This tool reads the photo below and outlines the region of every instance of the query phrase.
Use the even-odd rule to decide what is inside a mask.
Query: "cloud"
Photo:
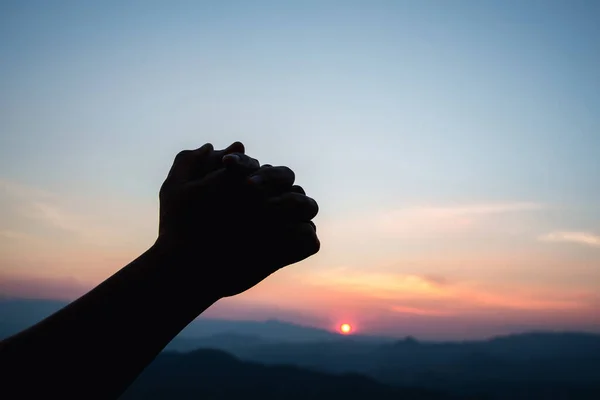
[[[398,294],[408,295],[407,294],[423,296],[430,298],[441,298],[447,296],[447,284],[439,284],[437,280],[432,280],[427,277],[414,274],[396,274],[372,272],[365,273],[348,271],[341,274],[337,274],[332,271],[332,274],[324,274],[320,276],[323,283],[331,283],[338,287],[343,287],[360,292],[370,293],[373,297],[386,298],[397,298]]]
[[[516,202],[512,203],[503,203],[473,204],[460,206],[426,207],[422,206],[406,208],[387,212],[380,215],[377,220],[379,227],[388,230],[396,230],[408,225],[417,227],[434,228],[445,230],[452,229],[462,229],[474,225],[477,221],[489,216],[528,211],[534,211],[542,209],[543,205],[537,203],[525,202]]]
[[[330,241],[348,241],[353,237],[362,239],[369,236],[405,237],[410,238],[435,236],[461,233],[483,228],[497,231],[503,229],[514,231],[514,226],[522,223],[504,218],[505,215],[527,212],[533,212],[543,209],[545,205],[533,202],[502,202],[500,203],[478,203],[453,206],[414,206],[383,210],[379,210],[352,217],[325,222],[321,231]],[[488,225],[493,218],[493,227]]]
[[[538,238],[540,241],[551,242],[560,242],[575,243],[588,246],[600,248],[600,236],[595,234],[586,232],[566,231],[561,231],[557,232],[553,232],[543,235]]]
[[[451,312],[442,310],[438,310],[422,308],[402,306],[392,306],[390,310],[396,313],[406,314],[410,314],[424,316],[432,316],[437,317],[448,316],[455,315]]]
[[[43,226],[49,227],[53,230],[71,233],[76,237],[86,240],[91,239],[97,239],[109,233],[106,229],[99,229],[99,218],[89,215],[68,211],[67,206],[70,200],[50,192],[8,181],[0,180],[0,189],[2,196],[4,212],[10,212],[13,219],[20,229],[4,229],[2,236],[13,239],[26,239],[32,237],[31,233],[23,231],[25,227],[36,230]],[[34,226],[29,222],[34,221]]]
[[[515,212],[537,210],[544,208],[542,204],[531,202],[513,202],[509,203],[497,203],[475,204],[459,206],[433,207],[417,207],[409,208],[407,212],[424,217],[449,218],[454,217],[482,215],[488,215]]]
[[[58,206],[51,204],[37,201],[33,201],[28,206],[23,213],[26,217],[39,220],[51,225],[59,229],[85,236],[89,235],[91,230],[93,227],[90,223],[86,223],[86,218],[83,216],[70,213],[60,209]]]
[[[330,296],[338,298],[344,297],[358,299],[370,307],[376,305],[386,307],[395,313],[401,313],[428,316],[437,316],[460,315],[501,311],[560,311],[577,310],[585,307],[590,302],[580,296],[563,292],[559,293],[549,290],[541,290],[532,287],[492,285],[469,281],[453,281],[440,277],[432,279],[426,275],[352,270],[346,268],[317,272],[305,278],[304,284],[331,291]]]
[[[56,194],[37,188],[32,187],[15,182],[6,180],[0,178],[0,190],[12,196],[20,198],[29,199],[33,198],[44,199],[52,199],[57,197]]]
[[[84,294],[91,289],[92,285],[86,284],[72,277],[60,278],[42,278],[27,276],[14,276],[0,273],[0,296],[14,297],[19,298],[71,300],[72,300]]]
[[[12,239],[30,239],[34,237],[56,240],[65,233],[69,234],[69,239],[92,245],[127,245],[136,242],[151,240],[156,231],[156,204],[130,201],[126,199],[96,198],[82,196],[59,194],[14,182],[0,179],[0,219],[4,226],[0,226],[0,236]]]
[[[21,239],[28,238],[31,236],[25,233],[11,230],[0,230],[0,237],[2,237],[8,239]]]
[[[441,277],[431,278],[427,276],[416,274],[408,274],[388,272],[363,271],[340,267],[341,268],[330,268],[303,276],[297,276],[307,284],[319,287],[332,288],[349,294],[386,301],[394,301],[402,299],[445,299],[452,295],[453,287],[447,280]]]

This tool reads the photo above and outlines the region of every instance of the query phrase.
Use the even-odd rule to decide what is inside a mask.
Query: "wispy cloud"
[[[508,221],[501,219],[509,214],[513,214],[538,211],[545,208],[544,204],[533,202],[503,202],[499,203],[480,203],[446,206],[414,206],[375,211],[351,218],[342,219],[323,224],[322,233],[333,241],[346,240],[350,237],[363,237],[381,235],[399,237],[413,237],[451,234],[470,231],[484,227],[493,230],[501,229],[502,223]],[[493,219],[493,226],[488,225]]]
[[[72,277],[64,278],[41,278],[23,275],[25,276],[4,274],[0,272],[0,295],[3,296],[23,298],[53,299],[64,300],[72,300],[80,296],[89,290],[92,285],[84,283]]]
[[[407,209],[408,213],[415,215],[440,218],[465,216],[498,214],[514,212],[537,210],[543,208],[543,204],[531,202],[510,202],[508,203],[494,203],[476,204],[457,206],[433,207],[415,207]]]
[[[0,179],[0,221],[5,220],[5,225],[0,227],[0,236],[13,239],[26,239],[33,236],[26,228],[37,231],[43,227],[46,232],[46,239],[57,239],[53,233],[48,234],[48,229],[55,233],[68,233],[71,238],[90,244],[98,245],[130,243],[146,236],[150,237],[155,233],[156,215],[154,204],[129,204],[125,201],[116,202],[112,199],[99,199],[59,194],[14,182]],[[8,218],[13,223],[7,224]]]
[[[481,221],[492,216],[497,216],[509,213],[513,213],[539,210],[543,208],[542,204],[531,202],[511,202],[507,203],[493,203],[471,204],[456,206],[421,206],[404,208],[383,213],[377,217],[376,222],[380,229],[390,232],[402,232],[409,226],[413,229],[443,231],[453,231],[471,228]]]
[[[34,198],[41,199],[56,199],[57,195],[49,191],[37,188],[11,181],[0,178],[0,191],[4,192],[9,195],[21,198],[28,199]]]
[[[541,236],[539,238],[540,241],[553,242],[560,242],[575,243],[588,246],[595,247],[600,247],[600,235],[596,235],[592,233],[587,232],[567,231],[560,231],[556,232],[552,232]]]
[[[327,273],[318,274],[319,280],[322,284],[329,284],[333,286],[346,288],[353,291],[370,293],[373,297],[384,298],[397,298],[399,294],[404,295],[415,295],[424,296],[428,298],[439,298],[448,296],[447,285],[439,283],[439,281],[430,279],[428,277],[414,274],[398,274],[371,272],[367,273],[347,271],[342,273],[331,272]]]
[[[38,201],[32,201],[23,212],[26,217],[42,221],[55,227],[62,230],[79,234],[85,236],[90,233],[90,229],[92,229],[93,225],[85,222],[85,216],[76,215],[62,210],[56,205]]]
[[[97,236],[95,224],[91,222],[91,218],[65,210],[64,203],[66,203],[62,197],[52,192],[5,180],[0,180],[0,193],[4,200],[9,200],[4,208],[15,208],[9,211],[15,216],[19,216],[23,222],[26,219],[35,221],[37,225],[45,225],[57,230],[69,232],[84,238],[92,236]],[[28,233],[9,229],[5,229],[3,236],[15,239],[23,239],[31,236]]]
[[[448,311],[423,308],[412,307],[402,306],[391,306],[391,311],[402,314],[410,314],[424,316],[432,316],[436,317],[449,316],[454,315],[453,313]]]
[[[21,239],[28,238],[31,236],[25,233],[11,230],[0,230],[0,237],[8,239]]]
[[[534,293],[532,288],[525,289],[517,287],[507,288],[490,286],[475,282],[463,281],[450,281],[446,279],[430,279],[426,275],[412,274],[354,271],[348,270],[337,270],[325,271],[313,274],[306,283],[316,286],[334,288],[337,297],[346,295],[352,298],[362,298],[365,303],[372,304],[387,305],[390,311],[400,313],[436,316],[457,315],[488,310],[543,311],[554,311],[576,310],[588,304],[579,296],[562,297],[548,292]]]

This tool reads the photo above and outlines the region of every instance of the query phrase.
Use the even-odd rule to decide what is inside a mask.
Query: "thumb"
[[[234,194],[236,187],[244,187],[243,182],[253,170],[243,165],[238,165],[218,169],[207,174],[201,179],[188,182],[185,186],[185,192],[189,195],[193,196],[197,195],[201,196],[208,195],[212,197],[222,197],[223,199]]]
[[[186,186],[189,189],[196,188],[199,190],[209,190],[211,191],[231,185],[233,183],[239,183],[260,168],[260,164],[257,160],[242,153],[231,153],[222,157],[223,167],[210,172],[200,179],[189,182]]]
[[[222,160],[224,167],[232,172],[240,174],[244,174],[247,176],[256,171],[261,167],[259,161],[242,153],[231,153],[223,156]]]

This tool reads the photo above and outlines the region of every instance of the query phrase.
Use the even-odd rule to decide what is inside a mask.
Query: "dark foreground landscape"
[[[556,333],[544,332],[517,334],[483,341],[449,342],[421,342],[413,338],[396,339],[359,336],[344,337],[327,331],[276,321],[228,321],[200,319],[187,327],[146,370],[123,396],[123,400],[144,399],[225,399],[253,398],[264,399],[449,399],[455,398],[484,399],[600,399],[600,335],[585,333]],[[62,306],[59,302],[23,300],[0,300],[0,337],[5,337],[34,323]]]

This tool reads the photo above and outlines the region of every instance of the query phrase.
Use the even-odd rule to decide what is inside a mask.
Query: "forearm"
[[[218,297],[208,292],[201,296],[197,293],[203,287],[181,287],[182,278],[175,275],[174,271],[181,270],[174,265],[183,261],[174,259],[156,245],[90,292],[68,306],[29,329],[3,342],[0,348],[0,374],[5,382],[15,387],[18,398],[26,398],[26,391],[43,385],[46,397],[73,398],[116,398],[173,338],[201,312],[216,301]]]

